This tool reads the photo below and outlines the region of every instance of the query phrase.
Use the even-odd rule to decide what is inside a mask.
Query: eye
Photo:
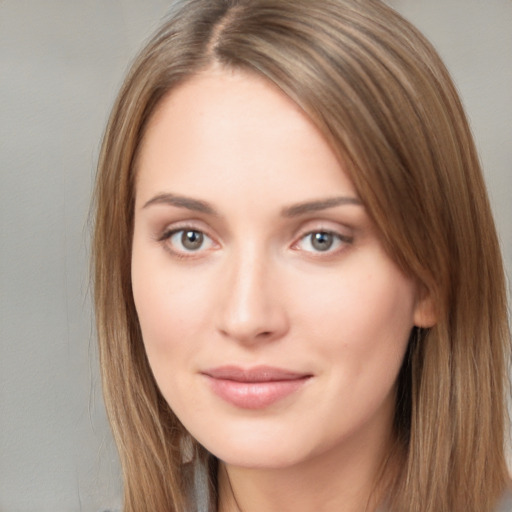
[[[307,252],[326,253],[335,251],[345,244],[352,243],[352,237],[342,235],[331,231],[325,231],[317,231],[311,232],[302,237],[295,245],[296,248]]]
[[[183,229],[177,229],[167,232],[162,236],[161,241],[165,241],[170,250],[178,255],[182,255],[186,254],[195,253],[210,249],[214,246],[213,240],[203,232],[196,229],[185,228]]]

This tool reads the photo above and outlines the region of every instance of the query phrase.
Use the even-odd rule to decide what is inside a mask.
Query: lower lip
[[[307,381],[310,377],[279,381],[249,382],[244,382],[214,378],[207,376],[210,386],[214,393],[227,402],[237,407],[245,409],[263,409],[283,399],[299,390]]]

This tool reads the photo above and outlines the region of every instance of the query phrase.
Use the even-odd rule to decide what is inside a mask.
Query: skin
[[[366,506],[378,471],[392,440],[395,384],[412,326],[425,324],[425,303],[419,299],[415,283],[403,274],[383,250],[379,237],[340,162],[316,127],[293,102],[267,81],[249,74],[215,68],[201,73],[171,92],[160,104],[148,127],[138,162],[132,264],[133,292],[148,358],[160,390],[177,416],[195,438],[222,461],[219,476],[221,510],[266,511],[361,511]],[[213,393],[202,371],[228,364],[248,368],[264,364],[310,375],[301,389],[266,407],[252,410],[235,406]],[[180,229],[193,230],[204,241],[191,251],[183,245]],[[319,251],[310,233],[332,232],[332,247]],[[345,197],[341,204],[324,203],[308,209],[296,205]]]

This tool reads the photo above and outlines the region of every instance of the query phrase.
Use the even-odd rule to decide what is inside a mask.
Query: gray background
[[[89,200],[100,140],[110,107],[130,59],[166,13],[169,3],[162,0],[0,0],[0,447],[0,512],[94,512],[119,508],[120,485],[117,462],[101,400],[91,307],[88,270]],[[509,277],[512,271],[512,0],[389,0],[392,4],[420,27],[436,45],[451,70],[467,108],[483,162],[502,243]]]

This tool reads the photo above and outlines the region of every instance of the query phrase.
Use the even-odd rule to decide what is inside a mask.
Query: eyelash
[[[208,249],[203,249],[203,244],[196,250],[191,250],[183,249],[177,250],[173,248],[170,242],[173,237],[180,234],[182,238],[185,233],[196,233],[203,237],[203,241],[208,239],[212,246],[216,244],[213,239],[202,230],[191,226],[182,226],[165,231],[158,239],[159,242],[163,243],[168,251],[174,256],[180,259],[190,259],[195,258]],[[297,241],[292,244],[291,248],[295,250],[300,250],[299,244],[309,238],[311,246],[314,242],[312,240],[313,235],[319,235],[332,237],[335,244],[337,240],[337,247],[333,250],[330,245],[325,251],[319,250],[305,250],[304,252],[314,255],[313,257],[325,257],[334,255],[343,250],[344,246],[353,244],[353,237],[328,229],[317,229],[303,233]]]

